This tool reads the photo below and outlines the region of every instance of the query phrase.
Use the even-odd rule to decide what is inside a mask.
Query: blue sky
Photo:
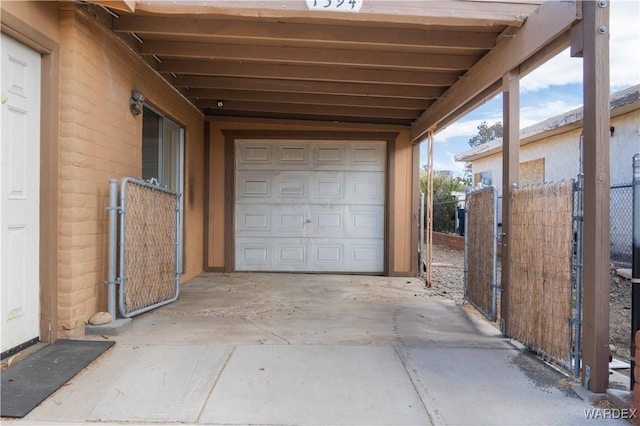
[[[522,79],[520,83],[520,127],[523,128],[573,109],[582,105],[582,60],[578,58],[571,58],[567,49]],[[640,0],[611,0],[610,23],[610,76],[612,93],[640,84]],[[501,95],[498,96],[472,111],[435,135],[434,156],[434,170],[452,170],[460,174],[464,167],[464,163],[455,163],[454,156],[469,149],[468,140],[477,133],[477,125],[486,120],[490,124],[502,120],[502,104]],[[426,164],[427,152],[427,143],[422,143],[421,148],[421,165]]]

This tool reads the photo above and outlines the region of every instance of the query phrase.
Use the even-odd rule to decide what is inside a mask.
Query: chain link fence
[[[622,185],[615,185],[610,188],[610,256],[612,262],[629,265],[631,264],[632,256],[632,236],[633,192],[631,183]]]
[[[433,204],[433,231],[445,233],[455,233],[459,235],[464,235],[464,201],[453,200],[441,201],[435,200]]]

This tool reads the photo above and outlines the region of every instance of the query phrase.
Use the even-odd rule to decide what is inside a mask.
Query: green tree
[[[433,175],[433,196],[432,200],[433,208],[433,230],[439,232],[446,232],[455,233],[456,229],[455,222],[457,202],[457,198],[450,193],[455,192],[464,192],[466,187],[462,179],[458,178],[451,178],[441,175]],[[420,177],[419,182],[421,191],[426,194],[428,185],[428,178],[427,173],[423,173]]]
[[[468,142],[471,147],[475,147],[486,143],[492,140],[503,137],[503,127],[501,122],[497,122],[489,126],[487,122],[483,121],[477,126],[478,134],[472,137]]]

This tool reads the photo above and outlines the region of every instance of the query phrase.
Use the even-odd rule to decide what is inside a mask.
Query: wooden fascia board
[[[579,2],[553,2],[549,1],[542,4],[538,10],[530,15],[526,22],[519,30],[513,38],[503,39],[493,50],[488,53],[443,95],[444,99],[438,100],[416,120],[412,127],[412,140],[420,140],[429,129],[438,127],[442,121],[452,116],[459,117],[458,110],[470,100],[476,97],[493,84],[501,80],[503,75],[518,67],[547,45],[551,44],[558,38],[570,31],[572,25],[581,19],[581,11]],[[569,41],[565,36],[564,40]]]
[[[103,6],[124,12],[131,13],[135,12],[136,8],[136,0],[93,0],[89,2],[91,3]]]
[[[457,26],[480,26],[501,25],[518,27],[522,25],[528,14],[535,10],[536,5],[519,2],[482,2],[445,0],[428,2],[369,0],[365,1],[360,11],[356,13],[319,11],[309,10],[304,1],[296,0],[227,1],[220,1],[200,6],[192,4],[146,2],[137,4],[137,10],[161,14],[194,14],[262,18],[292,18],[312,20],[343,21],[375,23],[386,23]]]

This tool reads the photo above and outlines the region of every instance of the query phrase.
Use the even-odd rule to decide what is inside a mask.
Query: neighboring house
[[[363,273],[397,276],[418,276],[419,144],[429,131],[451,122],[496,93],[505,74],[525,63],[531,71],[547,58],[537,53],[565,49],[571,29],[580,23],[581,3],[529,1],[497,2],[455,1],[444,8],[416,8],[399,1],[373,8],[365,2],[266,1],[262,2],[33,1],[1,1],[2,54],[1,225],[2,354],[20,348],[22,344],[83,336],[85,323],[96,311],[105,311],[108,261],[108,183],[110,178],[153,177],[182,193],[183,283],[203,272],[265,271]],[[363,7],[358,14],[326,10],[330,7]],[[459,78],[471,74],[482,78]]]
[[[580,143],[583,113],[582,108],[578,108],[523,129],[520,133],[520,185],[535,184],[576,179],[580,169]],[[630,185],[632,181],[632,159],[634,154],[640,151],[640,85],[613,94],[610,99],[611,122],[610,155],[610,183],[612,187]],[[456,155],[455,160],[470,163],[474,185],[495,185],[502,196],[502,140],[498,139]],[[631,241],[631,187],[626,195],[617,190],[612,190],[612,208],[626,202],[628,208],[612,209],[611,220],[612,255],[626,248],[617,246],[615,242],[621,239]]]

